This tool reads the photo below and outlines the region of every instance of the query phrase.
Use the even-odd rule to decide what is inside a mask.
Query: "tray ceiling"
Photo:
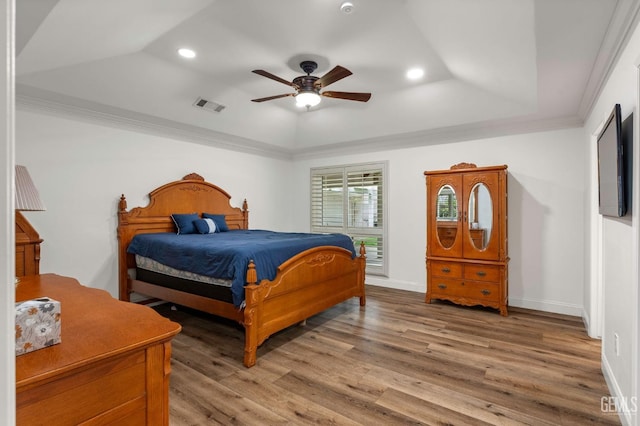
[[[17,2],[16,82],[18,107],[45,109],[183,136],[207,144],[280,155],[311,155],[367,147],[371,149],[437,143],[474,136],[581,126],[637,14],[638,0],[355,0],[352,13],[342,13],[340,0],[44,0]],[[291,92],[291,87],[250,72],[260,68],[290,81],[302,74],[297,64],[305,58],[318,61],[318,77],[339,64],[354,74],[331,85],[331,90],[373,93],[368,104],[324,97],[320,105],[307,111],[296,107],[292,97],[256,104],[251,99]],[[405,77],[407,69],[417,66],[425,68],[424,78],[413,82]],[[199,97],[225,107],[221,111],[193,106]],[[196,50],[197,58],[185,59],[176,54],[181,46]]]

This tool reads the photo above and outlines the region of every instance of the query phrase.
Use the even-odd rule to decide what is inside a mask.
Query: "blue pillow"
[[[207,218],[202,219],[194,220],[194,225],[200,234],[211,234],[217,232],[217,228],[215,223],[213,219]]]
[[[193,213],[191,214],[172,214],[171,216],[177,228],[177,234],[192,234],[197,232],[193,222],[199,219],[198,213]]]
[[[212,219],[214,222],[216,226],[216,231],[214,232],[225,232],[230,231],[226,222],[225,215],[221,214],[213,214],[203,213],[202,216],[204,218]]]

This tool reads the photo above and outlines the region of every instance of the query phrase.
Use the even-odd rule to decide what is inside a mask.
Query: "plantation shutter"
[[[312,175],[311,202],[312,228],[324,228],[324,230],[316,232],[342,232],[344,225],[344,178],[342,170],[335,172],[329,172],[325,174],[318,174]],[[332,231],[330,229],[336,229]]]
[[[311,176],[311,224],[312,232],[338,232],[346,234],[351,237],[358,253],[360,243],[364,241],[367,254],[367,273],[375,273],[382,274],[386,273],[385,254],[385,208],[384,163],[357,165],[326,169],[313,169]]]

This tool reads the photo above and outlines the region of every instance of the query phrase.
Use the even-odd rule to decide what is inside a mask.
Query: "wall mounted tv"
[[[597,138],[599,201],[599,213],[608,216],[620,217],[625,216],[631,205],[630,191],[632,182],[631,178],[632,168],[632,115],[622,121],[620,104],[616,104]]]

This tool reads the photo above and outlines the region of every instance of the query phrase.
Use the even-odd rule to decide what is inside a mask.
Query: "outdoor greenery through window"
[[[385,178],[386,163],[375,163],[371,164],[355,165],[327,168],[311,169],[311,231],[319,233],[338,232],[350,235],[358,252],[361,241],[365,242],[367,261],[367,273],[386,275],[385,249],[386,195],[384,182]]]

